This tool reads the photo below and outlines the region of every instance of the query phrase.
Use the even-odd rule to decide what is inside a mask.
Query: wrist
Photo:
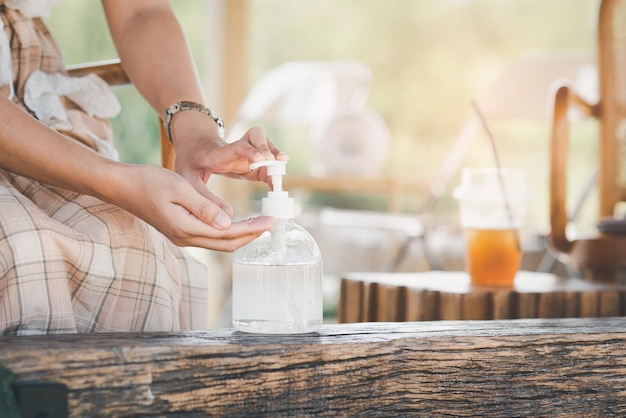
[[[198,142],[204,147],[210,146],[211,143],[220,144],[224,142],[219,133],[219,130],[216,124],[207,122],[207,116],[196,112],[184,112],[177,115],[175,119],[172,121],[171,128],[173,143],[178,153],[184,149],[195,148],[194,144]]]
[[[126,163],[108,159],[109,158],[103,158],[92,165],[88,183],[89,190],[86,193],[96,197],[103,201],[128,210],[132,207],[132,203],[136,198],[144,193],[142,177],[142,170],[150,165],[139,165]]]
[[[175,136],[175,131],[174,127],[175,123],[175,119],[181,119],[183,115],[192,115],[197,116],[197,114],[202,115],[205,119],[209,117],[209,123],[206,127],[211,126],[212,130],[216,131],[219,138],[224,138],[224,124],[221,118],[209,108],[201,104],[190,101],[180,101],[165,109],[164,120],[165,129],[171,143]],[[184,119],[188,120],[191,118],[188,117]],[[191,119],[198,119],[197,117]],[[180,125],[180,123],[175,124]]]

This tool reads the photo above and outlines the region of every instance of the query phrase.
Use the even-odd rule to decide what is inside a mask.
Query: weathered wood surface
[[[379,321],[384,322],[431,320],[477,320],[500,319],[599,317],[626,316],[626,286],[611,284],[594,283],[579,279],[564,279],[551,274],[520,271],[512,288],[507,288],[471,286],[469,275],[464,272],[433,271],[417,273],[346,273],[341,281],[337,320],[342,323]]]
[[[367,323],[324,326],[318,334],[298,336],[255,336],[227,330],[180,333],[117,334],[33,337],[4,337],[0,339],[0,362],[15,373],[18,381],[53,381],[69,386],[69,405],[72,416],[436,416],[451,414],[455,416],[626,416],[626,324],[622,318],[598,318],[593,319],[512,320],[506,321],[447,321],[404,323]]]

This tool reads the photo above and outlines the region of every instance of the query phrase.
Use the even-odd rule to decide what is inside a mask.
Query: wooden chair
[[[626,200],[626,0],[603,0],[600,5],[598,25],[597,60],[599,83],[599,102],[593,104],[583,100],[569,85],[558,85],[554,94],[554,106],[551,137],[550,202],[550,220],[551,224],[550,241],[555,250],[570,257],[586,278],[594,281],[615,282],[626,269],[626,220],[612,219],[617,204]],[[598,232],[590,237],[577,237],[570,240],[566,234],[569,219],[566,207],[566,171],[568,156],[568,112],[574,108],[581,110],[584,114],[597,119],[599,126],[599,146],[598,176],[599,214],[600,220]]]
[[[115,86],[130,85],[131,83],[120,61],[116,60],[102,61],[70,66],[68,68],[68,74],[72,76],[83,76],[92,73],[97,75],[110,85]],[[166,133],[161,115],[159,115],[159,124],[161,151],[161,158],[162,166],[172,170],[174,169],[174,162],[175,156],[174,149]]]

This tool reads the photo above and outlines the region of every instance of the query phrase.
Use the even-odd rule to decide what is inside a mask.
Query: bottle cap
[[[262,199],[262,214],[266,216],[271,216],[278,219],[293,219],[294,215],[294,199],[289,197],[288,192],[282,190],[282,176],[286,174],[286,161],[268,160],[250,164],[251,171],[264,166],[267,167],[267,174],[271,177],[273,190],[268,193],[267,197]]]

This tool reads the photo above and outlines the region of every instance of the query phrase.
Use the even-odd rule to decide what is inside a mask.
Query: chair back
[[[578,95],[574,88],[558,82],[554,90],[554,106],[552,118],[551,164],[550,183],[550,204],[551,244],[558,251],[566,254],[572,251],[573,243],[566,235],[567,226],[575,215],[572,211],[567,211],[566,202],[569,130],[568,118],[571,109],[576,109],[598,120],[599,128],[598,153],[599,154],[597,184],[599,205],[598,214],[600,218],[613,217],[617,203],[626,201],[626,0],[603,0],[600,5],[598,17],[596,62],[598,82],[598,103],[592,103]],[[585,197],[589,191],[588,187],[584,189]],[[578,207],[583,202],[579,198]]]
[[[626,201],[626,0],[603,0],[600,7],[598,33],[598,64],[600,97],[599,120],[600,137],[599,150],[599,213],[601,217],[614,215],[616,203]]]
[[[590,103],[578,95],[575,90],[566,85],[558,85],[554,92],[554,111],[552,117],[550,191],[550,244],[559,253],[569,255],[573,264],[589,280],[607,282],[626,281],[626,221],[616,217],[618,203],[626,201],[626,0],[602,0],[599,9],[597,35],[598,103]],[[590,183],[585,189],[582,197],[573,211],[566,211],[566,202],[569,130],[568,117],[572,108],[576,108],[597,119],[599,128],[598,151],[597,187],[599,204],[598,213],[597,233],[568,238],[567,227],[575,217],[582,202],[596,182]]]

